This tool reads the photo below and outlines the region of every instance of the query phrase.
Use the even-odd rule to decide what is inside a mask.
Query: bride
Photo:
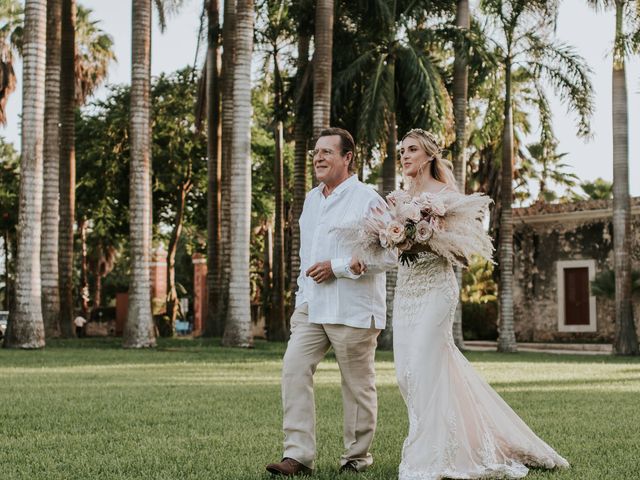
[[[502,399],[476,372],[453,343],[452,328],[459,292],[451,261],[431,251],[419,253],[418,259],[409,266],[399,265],[393,312],[393,332],[395,367],[399,386],[407,407],[409,419],[409,431],[403,445],[399,474],[401,480],[500,478],[521,478],[527,475],[528,466],[544,468],[569,467],[569,463],[535,434]],[[417,128],[405,134],[401,144],[401,162],[411,198],[426,193],[441,197],[446,206],[465,199],[457,190],[449,162],[442,159],[437,139],[430,133]],[[480,220],[475,220],[477,229],[483,229]],[[481,234],[486,246],[488,239],[482,230]]]

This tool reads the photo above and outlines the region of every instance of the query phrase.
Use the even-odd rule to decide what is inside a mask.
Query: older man
[[[372,457],[369,451],[376,427],[377,401],[375,382],[374,358],[377,336],[385,326],[386,310],[385,269],[395,264],[395,258],[389,257],[384,265],[368,265],[365,273],[355,274],[350,267],[356,268],[356,261],[333,227],[356,221],[383,202],[381,198],[371,187],[360,182],[354,172],[355,145],[352,136],[344,129],[330,128],[321,132],[313,152],[313,165],[319,185],[308,193],[300,220],[301,245],[300,252],[301,269],[296,296],[296,308],[291,318],[291,335],[285,355],[282,375],[283,427],[285,435],[283,461],[266,466],[272,474],[288,476],[312,473],[316,456],[315,411],[313,376],[317,366],[331,346],[334,350],[342,377],[344,453],[340,461],[340,471],[360,472],[372,464]]]

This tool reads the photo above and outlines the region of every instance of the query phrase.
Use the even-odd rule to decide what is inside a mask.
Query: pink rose
[[[446,212],[446,208],[444,203],[442,199],[438,197],[438,195],[427,192],[423,192],[420,196],[418,200],[420,206],[423,213],[431,214],[437,216],[444,216]]]
[[[405,229],[404,225],[395,221],[393,221],[388,224],[386,231],[386,234],[388,239],[391,244],[396,245],[400,243],[405,239],[406,235]]]
[[[417,223],[416,228],[415,235],[415,239],[417,243],[425,244],[429,241],[433,234],[433,228],[429,221],[425,220],[421,220],[421,221]]]

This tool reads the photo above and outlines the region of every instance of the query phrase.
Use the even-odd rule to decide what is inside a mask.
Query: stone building
[[[566,204],[537,204],[526,208],[514,209],[515,234],[514,239],[514,300],[516,337],[520,341],[612,342],[614,333],[614,300],[592,296],[590,282],[600,272],[613,269],[613,246],[612,201],[602,200],[592,200]],[[632,198],[632,270],[640,270],[640,197]],[[637,330],[640,335],[640,295],[634,295],[634,313]]]

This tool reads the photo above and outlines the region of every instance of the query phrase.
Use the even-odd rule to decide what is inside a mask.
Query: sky
[[[593,137],[586,141],[576,136],[576,118],[555,96],[551,97],[554,131],[559,140],[559,153],[567,153],[564,160],[581,180],[593,180],[598,177],[612,181],[611,74],[611,49],[613,41],[615,16],[612,11],[596,13],[586,6],[585,0],[564,0],[561,5],[558,22],[557,35],[559,39],[574,46],[593,71],[592,80],[595,93],[595,112],[592,118]],[[169,20],[166,31],[161,33],[155,21],[152,36],[152,75],[174,71],[187,65],[193,65],[202,4],[201,0],[185,0],[183,9]],[[82,5],[93,10],[93,18],[100,21],[100,27],[114,38],[114,48],[118,61],[111,67],[108,83],[129,83],[131,58],[131,0],[80,0]],[[630,157],[629,161],[630,191],[633,196],[640,196],[640,56],[627,62],[627,83],[629,102]],[[8,124],[0,134],[19,148],[19,115],[21,107],[21,69],[19,64],[16,70],[19,81],[18,87],[7,102]],[[103,96],[105,91],[104,87],[96,95]]]

